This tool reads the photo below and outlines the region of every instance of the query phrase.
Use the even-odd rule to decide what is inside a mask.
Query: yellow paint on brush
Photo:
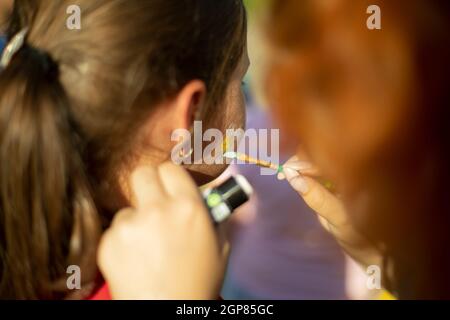
[[[238,154],[237,156],[239,160],[246,162],[246,163],[258,165],[258,166],[275,170],[276,171],[280,171],[281,166],[262,160],[256,159],[247,155],[243,154]]]
[[[238,153],[234,152],[228,152],[224,154],[224,157],[230,159],[236,159],[248,164],[253,164],[261,167],[268,168],[274,170],[278,172],[282,172],[283,171],[283,167],[282,165],[274,164],[270,162],[254,158],[248,155]]]

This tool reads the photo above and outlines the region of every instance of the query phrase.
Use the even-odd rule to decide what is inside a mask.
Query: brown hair
[[[0,32],[2,35],[5,31],[12,8],[13,2],[12,0],[5,0],[0,3]]]
[[[61,298],[67,295],[65,276],[67,265],[81,266],[83,285],[91,283],[96,275],[95,250],[101,231],[102,201],[94,191],[127,152],[131,138],[143,117],[153,111],[148,108],[174,96],[185,84],[194,79],[204,80],[208,92],[205,105],[199,116],[203,119],[215,117],[217,104],[222,101],[229,81],[242,55],[245,44],[246,26],[245,11],[241,0],[96,0],[59,1],[39,0],[16,0],[14,11],[8,34],[9,38],[25,27],[29,28],[26,44],[15,56],[8,67],[0,75],[0,298],[45,299]],[[82,30],[66,29],[66,9],[73,4],[79,5],[82,13]]]
[[[448,79],[450,68],[450,35],[449,31],[450,6],[448,1],[433,0],[395,1],[338,1],[329,6],[336,10],[325,11],[319,8],[323,2],[290,0],[274,1],[272,5],[268,32],[271,43],[280,51],[294,56],[305,49],[319,46],[320,37],[325,34],[330,38],[335,31],[326,14],[339,14],[342,20],[355,19],[360,27],[360,36],[357,40],[368,39],[378,41],[394,29],[401,34],[411,59],[413,84],[407,92],[408,101],[401,101],[404,105],[403,124],[390,137],[390,141],[381,146],[375,154],[362,160],[351,172],[351,178],[370,191],[371,201],[364,209],[350,212],[355,226],[378,246],[384,257],[385,265],[386,287],[400,298],[450,298],[450,231],[450,203],[448,199],[448,182],[450,178],[450,117]],[[282,74],[273,68],[271,74],[280,80],[279,91],[272,91],[277,104],[277,113],[287,127],[299,141],[310,147],[326,149],[331,146],[318,145],[313,136],[307,136],[312,127],[300,114],[307,112],[294,99],[300,90],[297,83],[291,83],[299,72],[291,67]],[[377,3],[382,9],[383,32],[368,32],[365,22],[367,16],[364,8]],[[336,85],[329,78],[335,79],[339,70],[335,70],[334,74],[323,74],[320,82]],[[348,158],[359,157],[359,154],[345,154]],[[351,193],[342,195],[347,200],[353,197]],[[335,170],[341,169],[338,162]],[[273,79],[269,78],[271,87]]]

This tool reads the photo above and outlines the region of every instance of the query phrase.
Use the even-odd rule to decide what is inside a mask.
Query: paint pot
[[[206,205],[215,224],[219,224],[227,220],[232,215],[235,210],[248,201],[253,193],[253,189],[245,177],[237,175],[230,178],[217,187],[205,190],[202,194]]]

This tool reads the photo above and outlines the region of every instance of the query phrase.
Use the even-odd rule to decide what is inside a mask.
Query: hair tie
[[[19,50],[24,46],[25,40],[26,37],[28,32],[28,28],[24,28],[18,33],[9,41],[2,54],[0,61],[0,69],[4,69],[8,66],[12,59]]]
[[[11,39],[7,45],[1,57],[0,64],[0,71],[1,71],[8,67],[11,61],[17,53],[21,50],[28,51],[29,57],[34,57],[35,61],[40,64],[45,75],[51,79],[57,78],[59,73],[58,65],[52,58],[48,52],[41,50],[30,45],[25,41],[28,33],[28,28],[24,28]]]

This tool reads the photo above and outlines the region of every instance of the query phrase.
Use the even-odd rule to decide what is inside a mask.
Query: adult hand
[[[287,179],[293,189],[299,193],[309,207],[318,214],[319,221],[328,232],[333,235],[341,246],[351,257],[364,266],[375,265],[381,265],[381,255],[364,236],[357,231],[352,224],[348,213],[343,203],[320,179],[320,170],[310,163],[302,160],[296,156],[288,161],[284,166],[284,172],[277,177],[281,180]]]

